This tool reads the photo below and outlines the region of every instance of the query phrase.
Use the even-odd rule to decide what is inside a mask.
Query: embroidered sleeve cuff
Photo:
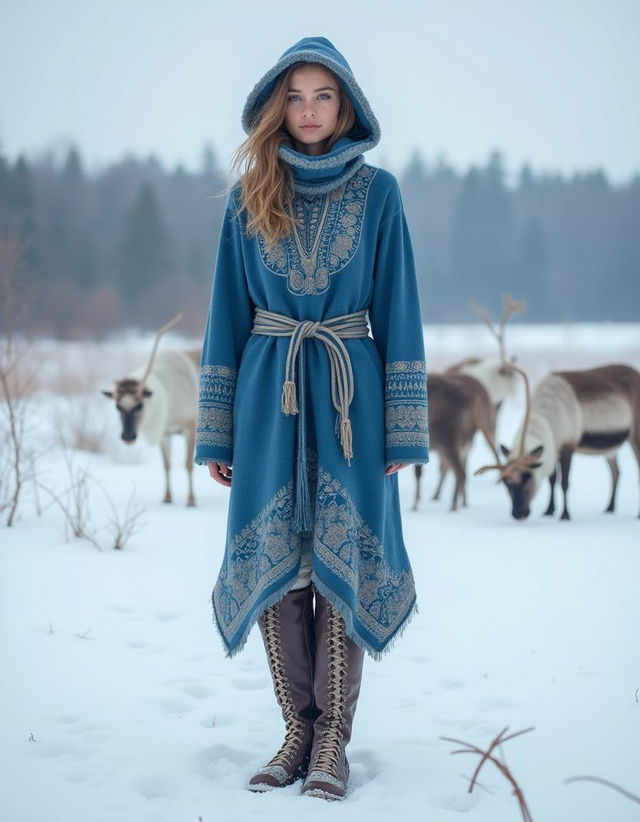
[[[198,446],[195,453],[194,462],[199,465],[206,465],[211,462],[223,463],[227,465],[232,465],[232,453],[231,449],[217,448],[209,448],[201,446]]]
[[[213,461],[231,464],[233,445],[233,407],[235,394],[236,376],[235,369],[219,365],[202,365],[200,369],[200,378],[194,461],[199,464],[205,464]]]
[[[398,448],[385,450],[385,469],[392,465],[401,464],[427,464],[429,461],[429,449],[425,447],[421,449],[404,449]]]
[[[427,462],[429,450],[427,386],[425,360],[387,362],[385,370],[385,459],[387,464],[397,458],[397,462]]]

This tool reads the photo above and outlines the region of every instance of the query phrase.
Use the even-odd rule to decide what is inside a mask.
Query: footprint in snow
[[[172,698],[167,698],[158,701],[158,705],[161,710],[170,715],[180,716],[191,711],[193,706],[188,702],[184,700]]]
[[[76,720],[72,723],[66,723],[68,722],[60,723],[68,726],[66,729],[67,733],[76,735],[80,735],[91,732],[102,730],[102,726],[91,722],[81,722]]]
[[[460,680],[453,678],[440,678],[440,686],[445,689],[452,690],[466,687],[466,683]]]
[[[215,729],[228,726],[232,724],[229,716],[209,713],[197,721],[197,724],[208,729]]]
[[[516,707],[517,703],[510,699],[505,697],[496,697],[492,698],[484,699],[484,707],[487,708],[495,707],[502,708],[509,708]]]
[[[69,743],[62,741],[47,741],[45,740],[36,745],[32,745],[29,749],[32,755],[43,758],[53,758],[62,757],[81,760],[86,758],[95,752],[85,745],[78,745]]]
[[[229,763],[242,768],[255,758],[246,751],[221,744],[206,747],[196,754],[194,758],[194,770],[207,779],[214,780],[229,773]]]
[[[231,681],[232,686],[240,690],[260,690],[266,687],[268,683],[265,677],[250,679],[235,679]]]
[[[108,737],[108,733],[103,726],[89,722],[78,723],[68,726],[67,733],[76,737],[82,742],[94,744],[99,744],[105,742]]]
[[[168,798],[172,799],[176,798],[178,782],[170,776],[166,775],[149,775],[135,778],[130,783],[131,788],[146,799]]]
[[[355,788],[363,785],[374,780],[379,774],[381,770],[381,764],[379,758],[373,750],[365,749],[355,749],[349,753],[349,761],[351,770],[350,779],[350,787]]]
[[[122,617],[128,621],[140,621],[144,618],[133,608],[128,606],[115,605],[107,606],[107,610]]]
[[[164,622],[177,620],[183,616],[182,612],[170,610],[160,610],[153,613],[153,616],[159,621]]]
[[[76,723],[81,721],[81,717],[74,715],[61,715],[55,718],[58,723],[68,725]]]
[[[437,724],[441,726],[454,728],[462,731],[466,731],[477,728],[478,722],[474,720],[463,720],[456,718],[450,718],[448,719],[440,719],[436,720]]]
[[[66,775],[66,780],[73,784],[78,784],[85,781],[90,778],[91,774],[87,772],[83,771],[74,771]]]
[[[213,691],[203,684],[196,682],[191,683],[187,683],[181,686],[178,690],[196,699],[208,698],[213,696]]]
[[[137,651],[142,655],[146,656],[150,655],[154,655],[162,653],[166,650],[166,646],[162,645],[155,645],[143,640],[131,640],[126,643],[130,648]]]
[[[437,797],[432,800],[432,805],[448,810],[463,812],[467,812],[473,810],[477,805],[479,800],[476,794],[461,793],[457,794],[450,793],[442,795],[438,799]]]

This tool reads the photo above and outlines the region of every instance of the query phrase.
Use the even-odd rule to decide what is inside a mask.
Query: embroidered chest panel
[[[293,216],[297,222],[292,233],[278,242],[271,252],[267,252],[263,234],[258,231],[257,238],[261,257],[267,269],[277,275],[287,278],[287,289],[295,295],[312,295],[324,293],[329,287],[331,276],[341,271],[349,262],[357,251],[361,235],[368,190],[377,169],[363,165],[345,184],[328,193],[317,195],[303,195],[297,192],[293,199]]]

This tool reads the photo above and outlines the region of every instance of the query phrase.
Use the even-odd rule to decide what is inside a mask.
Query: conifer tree
[[[171,269],[168,235],[154,189],[151,184],[145,181],[141,185],[135,201],[125,214],[119,251],[118,286],[123,299],[135,301],[156,283],[168,275]]]

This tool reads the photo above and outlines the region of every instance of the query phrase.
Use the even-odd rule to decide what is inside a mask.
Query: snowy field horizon
[[[494,460],[479,436],[469,456],[467,509],[449,512],[453,484],[446,482],[439,502],[430,500],[438,478],[438,457],[424,467],[422,505],[412,511],[415,480],[411,466],[399,473],[404,536],[416,578],[419,612],[381,662],[367,658],[349,753],[352,773],[346,801],[330,804],[299,795],[300,784],[259,796],[246,791],[248,778],[276,752],[284,731],[257,627],[239,656],[228,660],[212,623],[210,597],[224,551],[228,491],[194,466],[195,508],[187,508],[184,441],[173,438],[172,505],[162,504],[163,475],[160,449],[139,441],[130,447],[121,442],[115,406],[99,392],[147,360],[154,335],[126,334],[101,343],[37,341],[29,354],[38,384],[29,400],[28,446],[37,449],[38,491],[28,485],[13,528],[0,529],[0,822],[280,822],[299,818],[384,821],[401,817],[438,822],[516,822],[522,818],[510,785],[492,763],[485,763],[472,794],[467,789],[479,761],[443,736],[486,748],[501,730],[534,729],[502,745],[503,758],[523,791],[534,822],[629,822],[640,819],[640,805],[600,782],[564,782],[579,775],[605,779],[640,797],[640,655],[638,651],[640,554],[639,479],[635,456],[627,443],[619,451],[621,474],[615,513],[603,514],[610,495],[610,477],[605,458],[576,455],[572,463],[568,522],[542,515],[548,501],[548,483],[536,495],[527,521],[512,520],[507,493],[492,474],[473,477],[474,468]],[[640,369],[640,324],[529,325],[518,321],[507,328],[507,350],[537,383],[548,371],[624,363]],[[428,371],[435,372],[468,356],[496,356],[497,346],[481,323],[462,326],[424,326]],[[59,504],[78,477],[85,477],[85,514],[93,540],[71,537]],[[524,413],[523,391],[501,409],[497,441],[510,444]],[[122,550],[113,550],[109,524],[128,507],[141,518]],[[195,347],[201,342],[170,333],[160,346]]]

